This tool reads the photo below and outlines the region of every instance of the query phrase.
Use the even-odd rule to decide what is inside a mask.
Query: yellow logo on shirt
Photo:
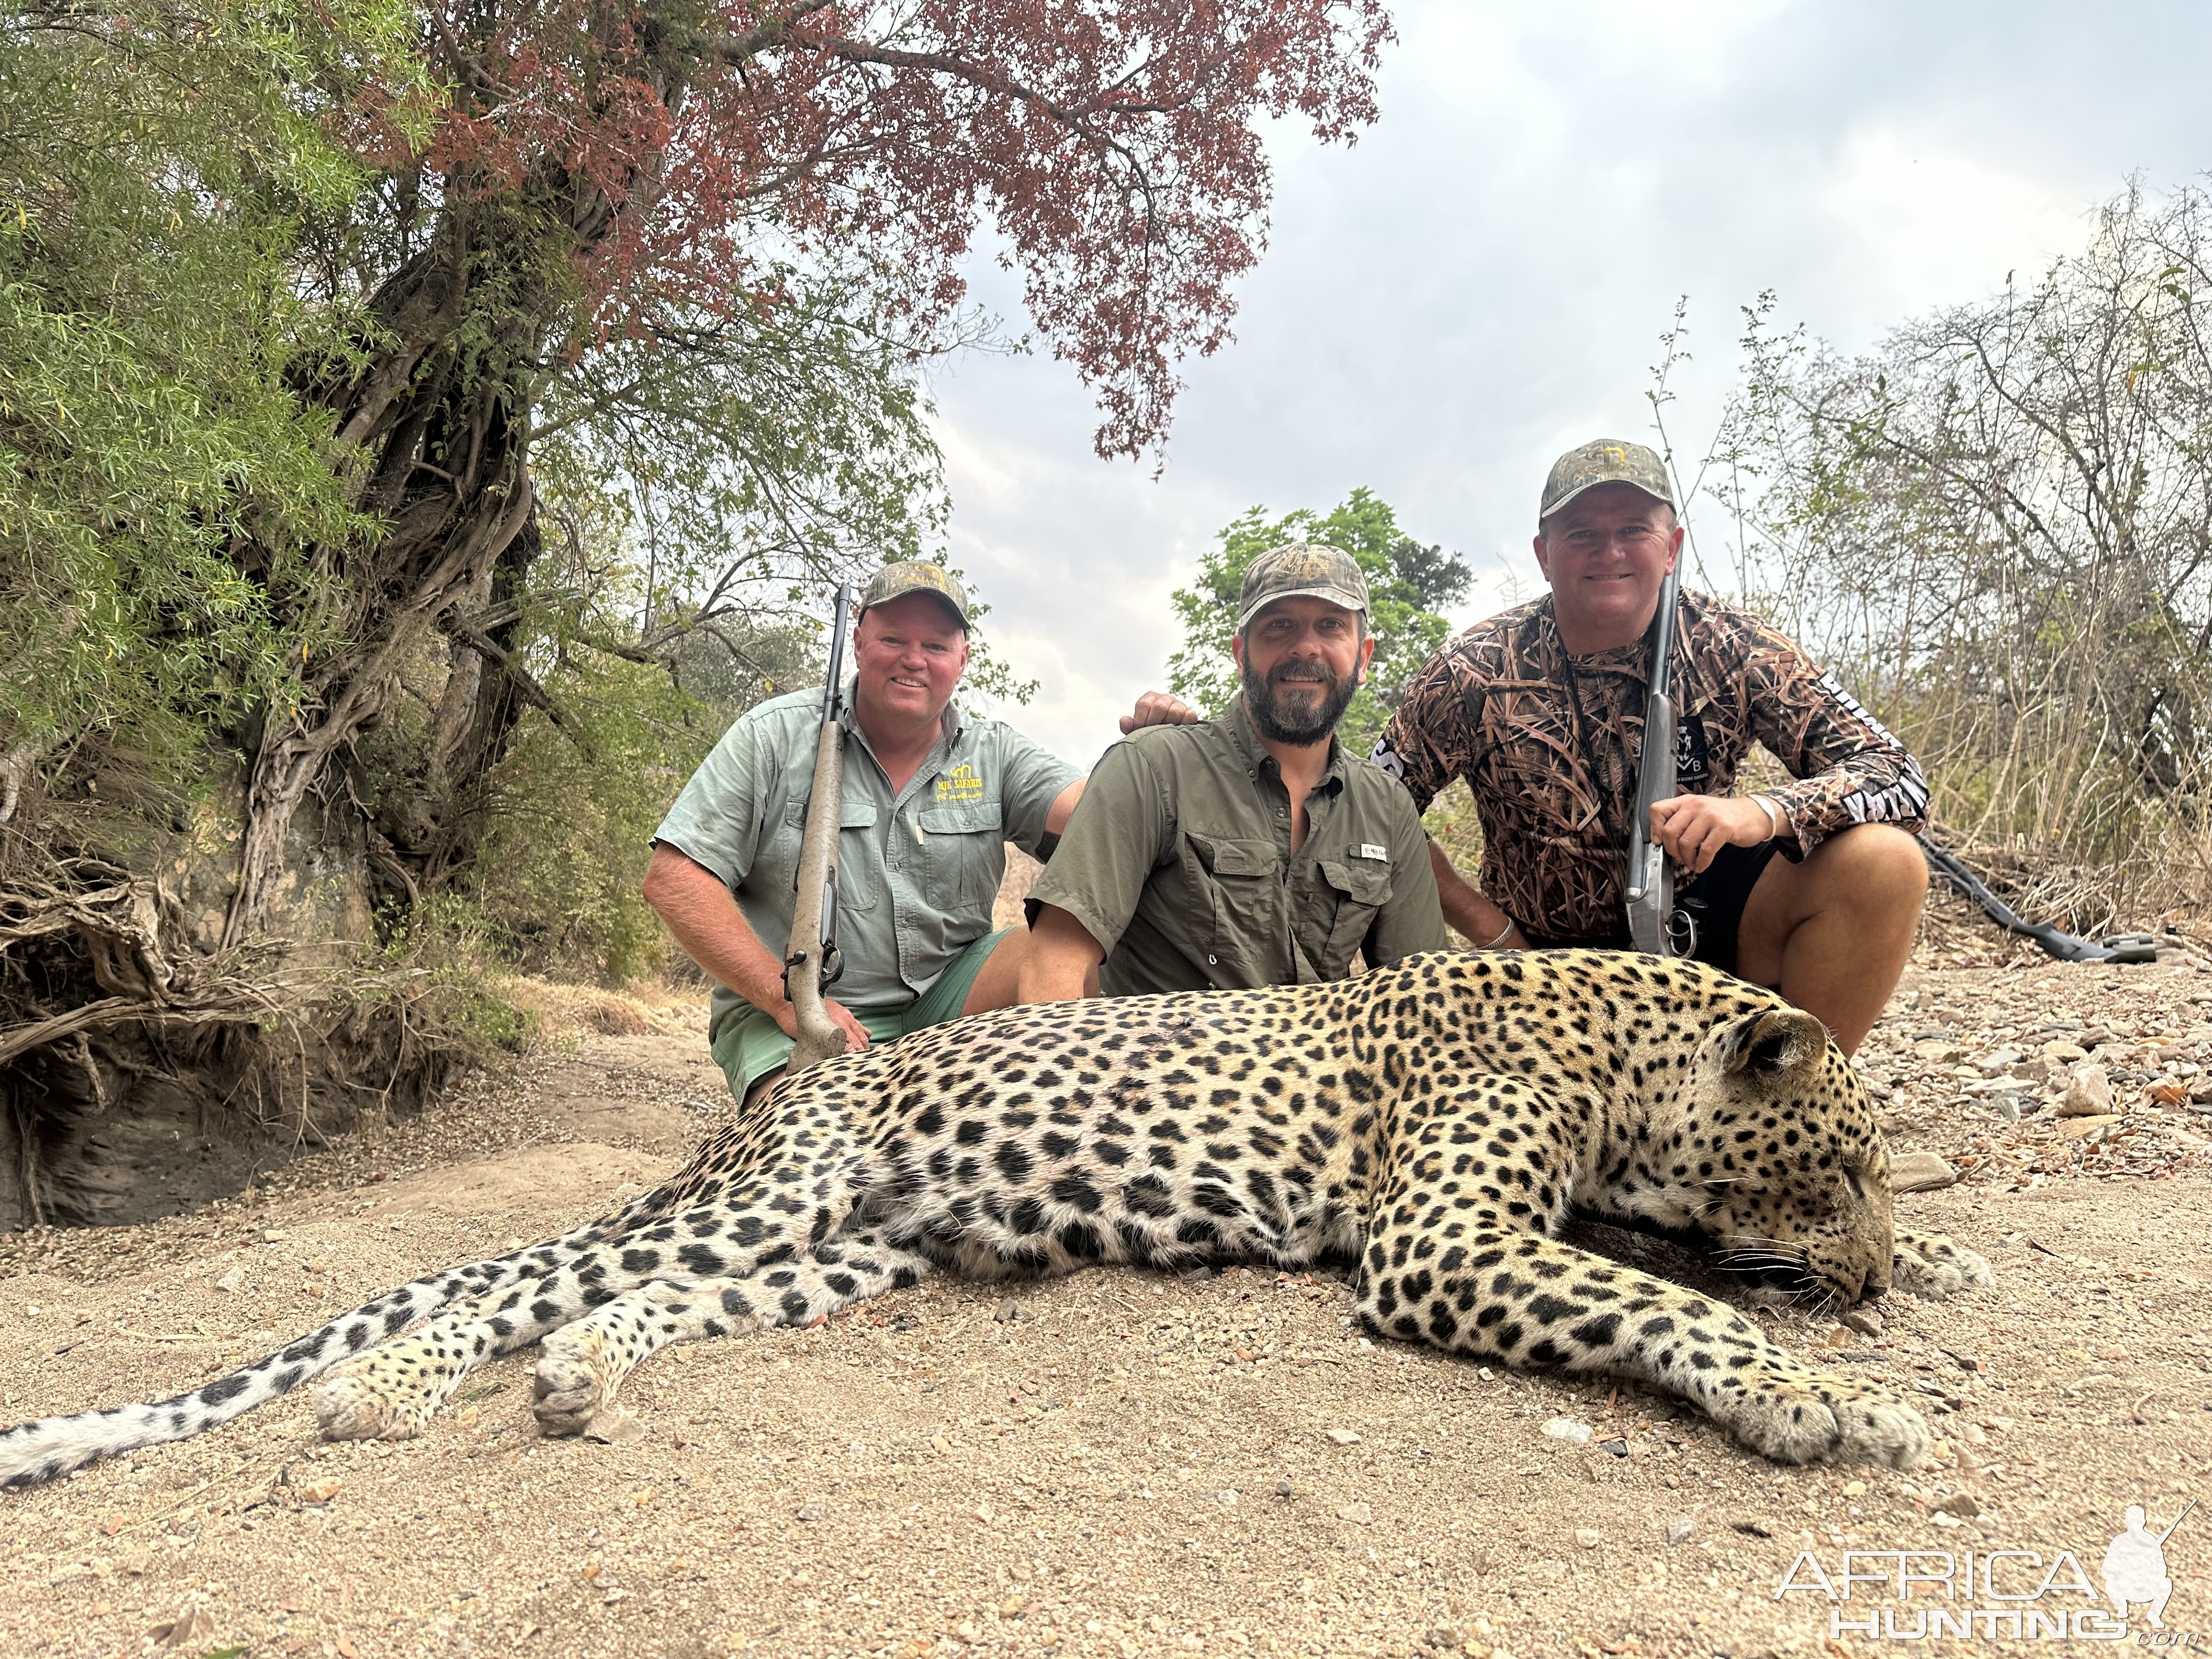
[[[963,763],[949,773],[937,778],[934,787],[936,800],[939,803],[981,800],[984,794],[984,783],[971,763]]]

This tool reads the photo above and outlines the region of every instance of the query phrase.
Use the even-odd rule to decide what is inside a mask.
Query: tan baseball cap
[[[1332,546],[1297,543],[1272,549],[1254,558],[1243,577],[1237,628],[1241,632],[1260,610],[1273,601],[1290,597],[1311,596],[1365,615],[1370,608],[1364,574],[1350,554]]]
[[[886,565],[870,581],[861,598],[860,611],[916,592],[927,592],[951,607],[964,632],[969,624],[970,603],[963,585],[951,574],[938,565],[921,561],[904,561]]]
[[[1561,456],[1553,465],[1546,481],[1540,506],[1540,524],[1586,491],[1604,483],[1626,483],[1673,509],[1677,508],[1663,460],[1648,446],[1620,440],[1602,439],[1585,443]]]

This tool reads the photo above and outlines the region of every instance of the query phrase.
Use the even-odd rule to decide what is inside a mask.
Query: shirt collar
[[[1256,778],[1264,773],[1279,777],[1280,773],[1273,756],[1267,750],[1252,723],[1243,693],[1240,689],[1221,723],[1225,726],[1249,776]],[[1317,791],[1340,789],[1343,782],[1343,746],[1338,736],[1332,732],[1325,771],[1315,787]]]
[[[949,701],[940,717],[940,743],[948,750],[957,744],[965,732],[965,719],[957,702]],[[840,721],[848,735],[861,732],[857,720],[857,675],[848,678],[842,702]]]

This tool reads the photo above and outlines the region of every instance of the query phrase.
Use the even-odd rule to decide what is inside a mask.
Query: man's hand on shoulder
[[[1650,808],[1653,836],[1678,864],[1692,872],[1704,872],[1723,845],[1753,846],[1772,837],[1773,825],[1766,809],[1754,798],[1687,794],[1658,801]]]
[[[1170,694],[1155,690],[1149,690],[1139,697],[1131,715],[1121,717],[1118,726],[1124,736],[1143,727],[1160,725],[1198,723],[1201,717],[1198,712]]]

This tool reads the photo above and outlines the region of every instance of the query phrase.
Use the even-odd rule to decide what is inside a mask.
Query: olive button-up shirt
[[[1240,697],[1223,717],[1196,725],[1146,728],[1106,751],[1031,898],[1069,912],[1106,951],[1100,988],[1109,996],[1314,981],[1346,977],[1360,953],[1371,966],[1449,945],[1425,835],[1406,792],[1387,774],[1347,757],[1333,739],[1326,774],[1305,800],[1307,835],[1293,851],[1289,796],[1276,763],[1260,741]]]

